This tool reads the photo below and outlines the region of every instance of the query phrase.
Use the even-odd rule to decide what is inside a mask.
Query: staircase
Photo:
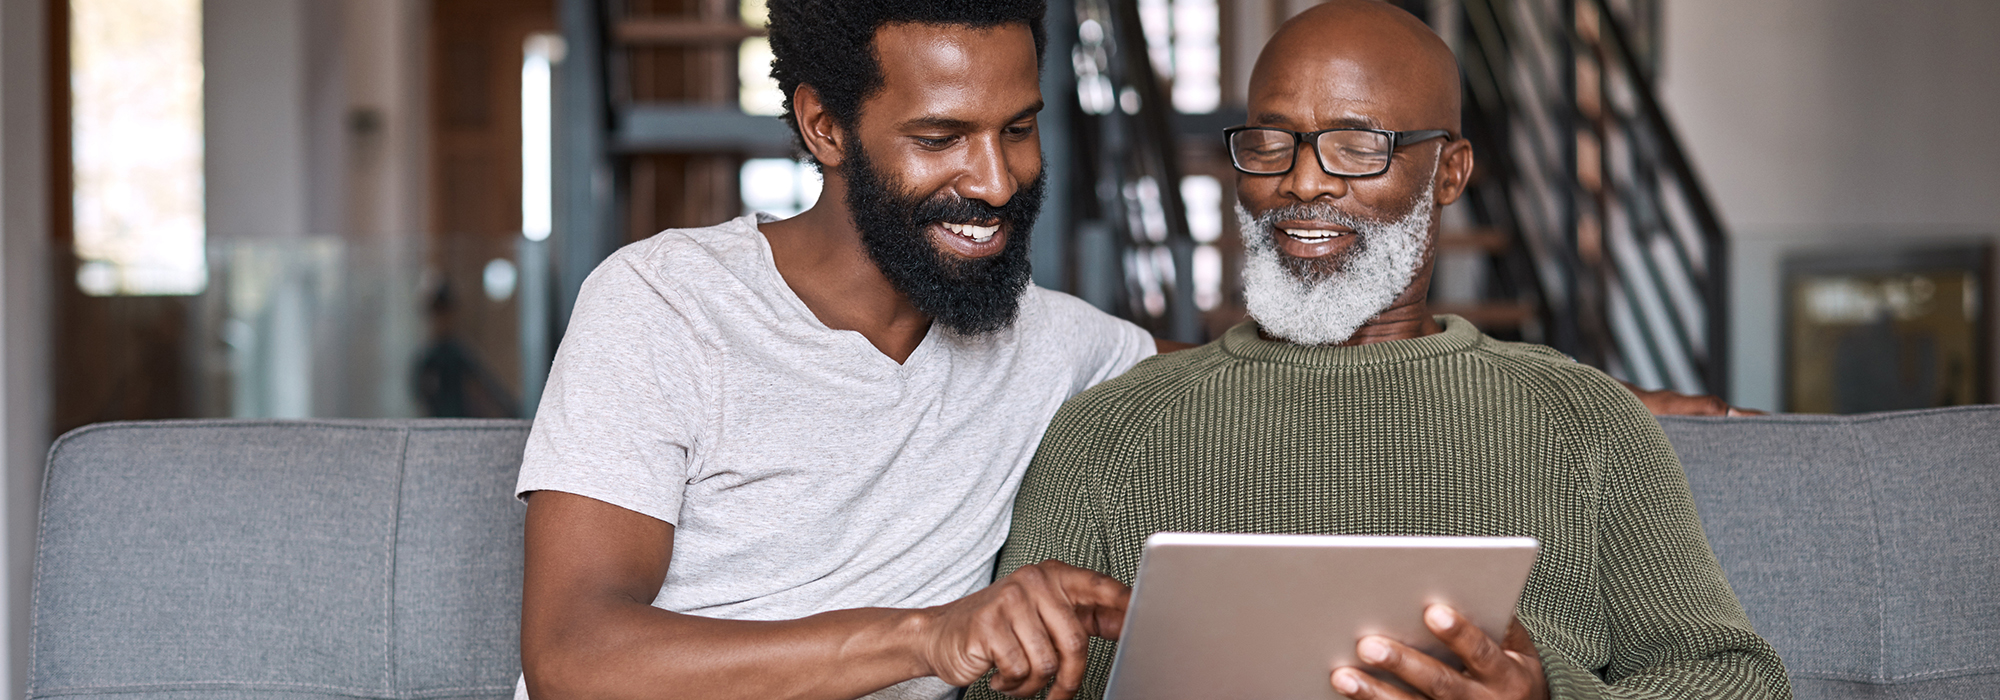
[[[1489,297],[1534,307],[1546,344],[1643,387],[1720,395],[1727,391],[1727,236],[1698,176],[1694,173],[1655,95],[1650,55],[1658,8],[1654,0],[1461,0],[1458,49],[1466,81],[1465,129],[1482,164],[1465,203],[1476,224],[1510,234],[1513,245],[1492,254]]]

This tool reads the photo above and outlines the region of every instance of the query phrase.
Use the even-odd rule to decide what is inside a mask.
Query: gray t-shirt
[[[831,330],[786,285],[752,217],[712,227],[667,231],[619,250],[587,278],[552,370],[527,446],[516,491],[558,490],[608,502],[676,525],[673,558],[655,607],[721,619],[778,620],[855,607],[922,607],[953,601],[985,586],[1008,530],[1011,501],[1048,421],[1066,398],[1124,371],[1155,351],[1146,332],[1061,293],[1030,286],[1013,327],[985,336],[963,338],[935,324],[904,364],[897,364],[856,332]],[[951,691],[937,679],[917,679],[871,697],[936,698]]]

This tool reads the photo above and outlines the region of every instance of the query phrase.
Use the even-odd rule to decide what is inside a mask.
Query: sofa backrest
[[[1729,418],[1671,418],[1660,421],[1688,474],[1706,534],[1755,628],[1775,647],[1788,668],[1799,700],[1846,698],[1992,698],[2000,681],[2000,405],[1844,416],[1784,416]]]
[[[159,699],[266,697],[417,698],[510,698],[517,673],[523,507],[511,496],[528,428],[524,421],[262,421],[218,420],[101,424],[80,429],[59,439],[49,456],[37,557],[28,697]]]

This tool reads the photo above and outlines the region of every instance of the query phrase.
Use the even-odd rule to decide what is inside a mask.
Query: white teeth
[[[981,226],[965,224],[958,224],[946,222],[942,225],[953,233],[970,239],[974,241],[983,243],[993,237],[999,229],[998,225],[990,226]]]
[[[1343,235],[1340,231],[1317,229],[1303,229],[1287,228],[1281,230],[1288,235],[1301,240],[1314,241],[1328,240]]]

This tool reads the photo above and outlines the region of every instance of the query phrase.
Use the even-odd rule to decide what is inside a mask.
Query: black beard
[[[1021,295],[1031,277],[1028,240],[1042,200],[1046,174],[1038,174],[1032,184],[1017,191],[1005,205],[998,207],[959,197],[945,189],[927,198],[904,194],[894,179],[876,170],[857,144],[848,148],[841,168],[848,184],[847,204],[868,254],[896,289],[906,296],[915,308],[958,335],[979,336],[1008,327],[1016,316]],[[962,260],[938,250],[925,233],[932,224],[943,222],[997,221],[1007,237],[1002,252],[984,259]]]

